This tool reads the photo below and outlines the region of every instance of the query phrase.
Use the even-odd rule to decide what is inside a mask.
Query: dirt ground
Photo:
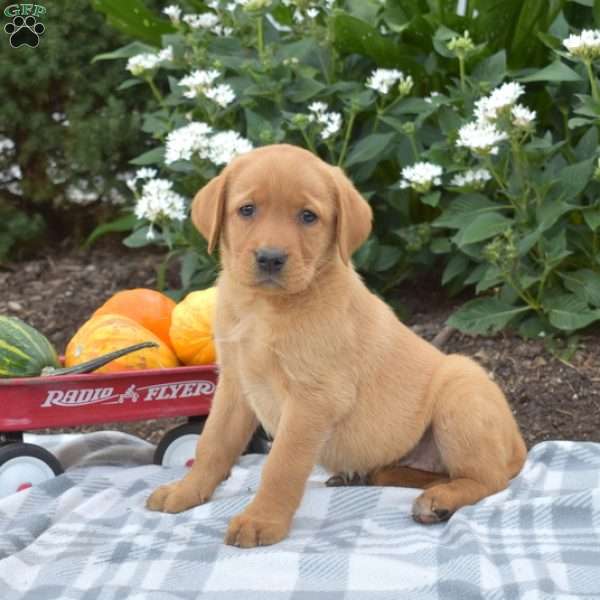
[[[490,371],[506,393],[529,446],[544,440],[557,439],[600,441],[600,331],[594,331],[581,336],[577,350],[569,363],[559,360],[546,350],[542,341],[525,341],[509,333],[483,338],[454,333],[444,345],[444,351],[470,355]],[[78,328],[104,300],[120,289],[154,286],[156,269],[161,260],[161,254],[125,249],[117,240],[105,240],[87,252],[63,248],[27,261],[0,266],[0,313],[19,317],[46,334],[60,353]],[[407,309],[406,323],[425,338],[431,339],[443,328],[445,320],[457,304],[431,281],[413,281],[403,284],[396,292]],[[135,434],[156,443],[167,429],[186,419],[120,424],[112,423],[97,427],[85,427],[80,430],[116,429]],[[170,285],[177,285],[175,270],[170,276]]]

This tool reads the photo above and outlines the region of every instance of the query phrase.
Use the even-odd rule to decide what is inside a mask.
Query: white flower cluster
[[[167,137],[166,143],[165,162],[170,164],[178,160],[190,160],[195,155],[204,160],[208,160],[218,166],[227,164],[237,156],[252,150],[252,144],[236,132],[229,131],[214,133],[212,128],[204,122],[193,122],[185,126],[172,131]]]
[[[151,168],[142,168],[137,170],[137,171],[133,177],[129,176],[125,177],[125,182],[128,188],[135,192],[137,189],[137,182],[142,180],[151,179],[155,178],[158,174],[156,170]]]
[[[190,28],[208,30],[219,36],[229,36],[233,33],[233,29],[222,25],[218,16],[211,12],[207,12],[196,14],[187,14],[182,16],[182,9],[177,5],[170,5],[163,9],[163,13],[168,16],[174,25],[179,25],[182,21],[187,24]],[[208,3],[209,8],[217,9],[220,6],[218,0],[214,0]],[[231,3],[229,7],[232,11],[237,4]]]
[[[504,132],[498,130],[494,124],[487,123],[471,122],[460,128],[456,145],[470,149],[474,153],[482,155],[496,155],[498,152],[498,144],[502,141],[508,139],[508,135]]]
[[[196,70],[189,75],[181,79],[177,85],[188,88],[184,93],[185,97],[193,99],[200,95],[204,95],[222,107],[226,107],[234,101],[236,97],[234,92],[230,85],[226,84],[212,85],[221,74],[215,70]]]
[[[253,149],[251,142],[241,136],[235,131],[230,130],[215,134],[210,141],[211,146],[208,155],[208,159],[214,164],[218,166],[227,164],[237,156],[247,153]]]
[[[140,76],[157,68],[164,62],[169,62],[173,60],[173,50],[171,46],[169,46],[158,53],[144,53],[133,56],[129,58],[126,67],[134,76]]]
[[[312,114],[309,115],[309,121],[317,123],[321,126],[320,135],[323,140],[326,140],[337,134],[340,130],[342,125],[342,116],[339,112],[328,111],[328,105],[322,102],[314,102],[309,106],[309,110]]]
[[[513,127],[526,130],[531,129],[536,116],[535,112],[516,102],[524,92],[524,88],[520,83],[508,82],[497,88],[488,96],[477,101],[475,105],[475,121],[464,125],[459,131],[457,146],[465,147],[480,155],[494,155],[498,153],[498,144],[502,141],[508,139],[508,134],[499,128],[498,124],[503,124],[503,119],[507,119]]]
[[[536,112],[529,109],[521,104],[518,104],[512,107],[511,112],[512,124],[518,128],[527,129],[531,127],[536,117]]]
[[[81,206],[86,206],[101,200],[104,204],[121,205],[127,203],[127,198],[118,190],[113,187],[108,187],[105,179],[99,175],[94,177],[86,179],[80,179],[71,183],[65,188],[63,199],[67,202]],[[48,171],[50,178],[56,183],[62,183],[66,180],[58,174],[56,164],[51,160]],[[116,178],[122,180],[125,178],[123,174],[118,174]]]
[[[137,218],[142,219],[147,219],[153,224],[157,221],[162,219],[183,221],[186,217],[186,203],[184,198],[172,190],[173,182],[163,179],[155,178],[151,178],[144,183],[141,194],[135,205],[134,212]]]
[[[335,4],[335,0],[312,1],[299,3],[295,0],[282,0],[282,4],[288,7],[293,6],[294,8],[293,18],[296,23],[302,23],[307,19],[313,19],[317,18],[321,10],[326,12],[330,12]]]
[[[366,86],[383,95],[388,94],[392,87],[398,83],[402,94],[405,95],[409,93],[413,86],[413,80],[411,76],[405,76],[402,71],[395,69],[382,69],[375,69],[367,81]]]
[[[580,35],[572,34],[562,42],[572,57],[579,59],[585,62],[590,62],[600,58],[600,30],[582,30]]]
[[[182,9],[177,5],[170,5],[165,7],[162,12],[169,17],[170,20],[175,24],[179,23],[181,19]]]
[[[0,154],[10,152],[14,150],[15,146],[14,142],[9,138],[5,136],[0,136]]]
[[[76,184],[76,183],[69,184],[65,190],[65,198],[70,202],[82,206],[86,206],[94,202],[99,199],[99,195],[98,191],[92,188],[87,181],[81,180]]]
[[[261,10],[267,8],[271,5],[271,0],[232,0],[234,1],[228,4],[228,9],[232,10],[237,6],[241,7],[247,11],[256,11]]]
[[[441,177],[443,173],[442,167],[438,165],[428,162],[418,162],[411,166],[404,167],[401,174],[403,178],[400,183],[400,187],[404,189],[411,188],[420,193],[425,193],[429,191],[433,185],[441,185],[442,182]]]
[[[524,93],[524,88],[520,83],[508,82],[497,88],[487,97],[482,98],[475,103],[475,116],[477,121],[481,123],[495,123],[501,116],[501,115],[514,106],[520,96]]]
[[[432,103],[436,102],[436,99],[442,95],[439,92],[433,91],[430,95],[424,98],[424,101],[429,104],[434,104]]]
[[[455,187],[479,190],[483,189],[485,183],[491,179],[491,175],[488,169],[470,169],[461,174],[456,174],[450,182],[450,185]]]
[[[186,23],[193,29],[212,29],[219,24],[219,18],[216,14],[209,12],[197,14],[190,14],[184,15],[182,20]]]

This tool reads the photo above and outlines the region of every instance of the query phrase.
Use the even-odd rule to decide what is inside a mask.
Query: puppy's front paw
[[[286,537],[290,526],[290,520],[286,519],[278,520],[270,520],[245,513],[235,516],[230,522],[225,539],[225,543],[243,548],[249,548],[274,544],[280,541]]]
[[[183,480],[161,486],[154,491],[147,500],[146,506],[149,510],[158,511],[169,513],[176,513],[181,512],[204,503],[209,499],[207,495],[203,495],[201,489],[187,481]]]

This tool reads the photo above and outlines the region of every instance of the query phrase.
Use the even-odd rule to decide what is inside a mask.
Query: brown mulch
[[[508,332],[487,338],[475,337],[455,332],[445,341],[444,350],[472,356],[490,372],[506,392],[529,446],[542,440],[558,439],[600,441],[600,333],[594,332],[582,336],[577,350],[568,362],[561,361],[546,349],[543,341],[525,341]],[[154,287],[156,280],[156,269],[163,257],[155,251],[125,249],[117,240],[105,240],[88,252],[63,248],[24,262],[0,266],[0,313],[19,317],[46,334],[61,353],[77,329],[101,303],[117,290],[134,287]],[[430,340],[443,329],[445,320],[460,302],[448,299],[443,291],[430,281],[412,281],[398,288],[398,296],[408,310],[406,321],[417,333]],[[166,430],[186,419],[177,419],[123,424],[111,423],[98,427],[83,427],[78,430],[115,429],[135,434],[156,443]],[[177,285],[176,276],[172,272],[170,284]]]

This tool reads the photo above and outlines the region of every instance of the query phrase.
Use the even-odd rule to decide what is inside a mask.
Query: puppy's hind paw
[[[429,524],[440,523],[448,520],[454,512],[439,504],[435,497],[430,495],[426,492],[417,497],[413,505],[412,513],[414,520],[422,524]]]
[[[366,476],[362,475],[358,473],[337,473],[328,479],[324,484],[329,487],[354,486],[361,486],[368,485]]]

